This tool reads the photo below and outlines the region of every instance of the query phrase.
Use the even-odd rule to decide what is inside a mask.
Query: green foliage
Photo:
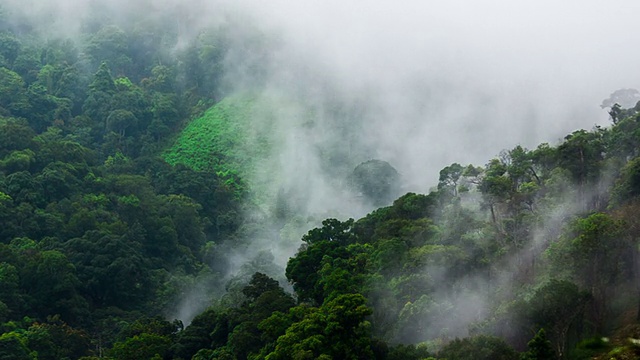
[[[370,326],[365,317],[371,314],[371,309],[366,306],[364,296],[357,294],[340,295],[317,309],[312,309],[302,320],[291,325],[283,336],[279,337],[276,344],[275,350],[266,356],[266,360],[289,359],[325,358],[356,359],[369,359],[373,357],[371,346],[371,340],[369,336]]]
[[[0,67],[0,115],[9,116],[24,116],[29,114],[30,107],[24,82],[20,75],[4,67]]]
[[[0,34],[0,56],[6,63],[1,65],[11,68],[11,66],[15,61],[21,49],[21,43],[19,39],[15,37],[15,35],[9,32],[3,31]]]
[[[33,323],[27,330],[26,334],[29,346],[37,355],[39,360],[50,360],[68,358],[79,358],[89,354],[91,346],[88,334],[82,330],[76,329],[61,321],[56,317],[50,317],[46,323]]]
[[[425,360],[433,359],[430,354],[426,346],[420,345],[415,346],[413,345],[404,345],[400,344],[389,349],[386,355],[386,359],[391,360],[420,360],[427,359]]]
[[[545,330],[542,327],[536,334],[533,339],[528,342],[528,350],[520,355],[520,360],[552,360],[557,359],[556,355],[551,345],[551,342],[547,339]]]
[[[26,339],[18,333],[11,332],[0,335],[0,359],[5,360],[34,360],[35,358],[29,351],[28,347],[26,345]]]
[[[20,150],[25,150],[34,146],[33,139],[36,135],[32,128],[31,129],[26,121],[12,118],[0,118],[0,155],[4,156],[13,151]]]
[[[169,273],[177,272],[188,280],[200,271],[212,272],[199,253],[205,243],[230,237],[239,224],[238,203],[229,184],[212,172],[196,172],[183,166],[172,167],[158,157],[166,140],[191,110],[191,101],[206,103],[207,99],[177,89],[193,85],[178,79],[179,66],[175,56],[160,58],[160,51],[143,42],[168,35],[168,29],[151,36],[99,21],[89,26],[94,32],[77,39],[44,40],[24,26],[15,34],[0,32],[0,217],[0,323],[7,358],[57,359],[104,356],[106,351],[116,358],[147,358],[168,357],[175,331],[151,324],[137,325],[135,319],[164,312],[183,288],[168,286]],[[272,291],[257,300],[263,317],[271,313],[265,302],[285,311],[294,301],[288,296]],[[203,51],[203,62],[221,61],[213,53]]]
[[[300,300],[314,301],[318,304],[321,304],[327,294],[321,281],[320,271],[329,259],[346,259],[349,255],[347,250],[341,247],[349,244],[354,241],[355,237],[350,230],[353,223],[353,219],[342,222],[335,219],[328,219],[323,221],[323,227],[314,229],[304,236],[303,240],[308,246],[302,248],[298,255],[290,260],[286,269],[286,276],[292,282]],[[328,264],[328,268],[325,271],[332,274]]]
[[[155,334],[142,333],[129,338],[123,342],[117,342],[110,351],[110,355],[118,359],[128,360],[151,359],[155,356],[160,355],[160,358],[164,358],[171,344],[171,339],[167,338],[167,337]]]
[[[456,339],[445,346],[438,353],[438,359],[457,360],[514,360],[518,359],[518,354],[502,340],[498,338],[481,335],[470,338],[460,339]]]
[[[553,340],[556,356],[560,358],[564,357],[567,339],[570,329],[581,317],[590,298],[590,294],[581,290],[573,283],[566,281],[553,279],[536,290],[533,296],[527,303],[524,308],[525,316],[529,322],[535,325],[549,330]],[[541,346],[540,343],[545,341],[540,338],[536,340],[536,346]]]
[[[458,183],[460,179],[464,172],[464,168],[458,163],[454,163],[446,167],[441,170],[439,176],[438,189],[443,190],[449,192],[453,196],[458,196]]]
[[[437,190],[427,195],[409,193],[397,199],[400,176],[388,163],[376,159],[358,164],[372,149],[358,145],[362,107],[328,100],[309,110],[289,99],[248,94],[226,96],[225,67],[230,43],[241,36],[224,27],[202,31],[193,42],[185,43],[183,18],[124,17],[102,6],[102,13],[83,24],[84,34],[77,39],[43,40],[27,26],[15,25],[16,32],[0,31],[0,329],[0,359],[116,358],[121,359],[422,359],[430,356],[426,346],[403,342],[441,345],[440,359],[514,359],[518,355],[499,339],[484,335],[447,342],[466,333],[499,335],[517,348],[524,348],[533,330],[543,327],[530,342],[523,359],[608,355],[615,358],[637,353],[637,346],[625,340],[608,347],[582,341],[575,352],[565,351],[583,337],[606,331],[632,318],[629,304],[637,300],[638,238],[635,199],[640,195],[638,106],[627,109],[609,102],[637,97],[637,91],[613,93],[608,104],[613,126],[572,133],[556,146],[543,144],[531,151],[517,145],[482,167],[453,163],[440,171]],[[279,233],[298,242],[297,228],[317,223],[300,215],[307,200],[295,198],[295,188],[278,190],[288,174],[276,173],[272,155],[280,153],[289,129],[280,129],[275,119],[290,112],[309,133],[338,125],[335,137],[313,144],[328,178],[346,179],[374,205],[387,205],[356,221],[328,219],[302,237],[298,253],[290,259],[285,272],[296,294],[286,293],[275,280],[252,269],[271,269],[274,255],[262,252],[228,287],[232,295],[195,317],[188,327],[161,319],[196,280],[206,278],[223,287],[236,254],[254,252],[244,239],[269,239]],[[258,36],[242,44],[252,55],[246,70],[257,75],[271,43]],[[273,229],[245,214],[263,215],[250,204],[266,205],[277,202],[275,216],[286,227]],[[608,179],[617,177],[614,189],[608,189]],[[270,178],[269,183],[255,183],[255,178]]]
[[[620,177],[612,192],[612,203],[618,205],[622,205],[629,202],[640,195],[640,158],[635,158],[630,161],[622,168]]]
[[[177,340],[172,349],[173,354],[178,358],[189,359],[193,356],[211,356],[215,353],[240,359],[244,359],[265,351],[260,348],[272,348],[275,341],[286,329],[292,321],[284,315],[294,306],[293,298],[284,292],[277,282],[263,274],[257,272],[241,291],[247,297],[240,307],[227,309],[222,312],[216,312],[212,308],[197,316],[185,330],[177,335]],[[282,323],[275,319],[280,315]],[[211,349],[216,351],[205,351],[201,349]]]
[[[213,340],[211,335],[213,331],[220,332],[219,327],[224,325],[221,320],[217,325],[218,315],[213,309],[209,309],[196,316],[185,330],[179,333],[175,342],[172,346],[172,353],[178,358],[189,359],[201,349],[209,347]]]
[[[184,164],[198,171],[209,170],[216,172],[220,176],[227,179],[229,185],[240,191],[244,190],[241,184],[236,182],[237,176],[250,170],[252,161],[260,155],[242,146],[245,138],[249,120],[252,110],[252,104],[250,100],[239,98],[227,98],[210,109],[201,117],[194,120],[181,132],[180,136],[164,156],[170,164]]]
[[[608,343],[610,339],[604,339],[601,337],[597,337],[595,338],[591,338],[585,339],[579,342],[576,346],[571,352],[571,358],[579,360],[585,359],[591,359],[600,354],[608,351],[612,346]]]
[[[565,142],[558,147],[559,164],[570,172],[574,180],[581,185],[593,181],[599,176],[599,172],[603,161],[604,145],[602,140],[603,132],[599,130],[592,132],[584,130],[579,130],[565,137]]]
[[[393,201],[399,194],[400,180],[400,176],[396,170],[388,162],[374,159],[362,163],[356,166],[351,175],[351,181],[356,189],[360,192],[376,206],[380,206],[385,205]]]

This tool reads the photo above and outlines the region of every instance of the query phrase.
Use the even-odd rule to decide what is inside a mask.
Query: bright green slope
[[[253,101],[247,97],[237,96],[225,99],[207,110],[202,116],[191,121],[187,127],[179,134],[174,144],[164,154],[165,160],[172,165],[182,164],[199,171],[213,171],[223,178],[227,180],[227,184],[234,187],[239,194],[245,187],[237,180],[244,177],[251,167],[252,159],[256,158],[258,149],[242,145],[247,143],[247,130],[250,124],[253,105]]]
[[[274,99],[259,99],[249,96],[236,95],[224,99],[206,111],[202,116],[191,121],[179,135],[173,145],[164,152],[164,159],[171,164],[183,164],[197,171],[207,170],[213,171],[223,178],[239,192],[248,191],[246,187],[239,183],[238,179],[251,183],[250,188],[254,194],[267,184],[256,183],[256,179],[265,179],[265,169],[274,172],[266,177],[272,179],[277,177],[277,167],[270,163],[270,155],[278,141],[278,132],[274,128],[277,107]],[[259,203],[264,203],[265,199],[254,199]]]
[[[171,164],[184,164],[196,170],[214,170],[222,175],[228,171],[237,172],[244,167],[249,159],[248,149],[240,145],[246,136],[245,128],[248,124],[252,107],[252,100],[239,98],[227,98],[210,108],[200,117],[193,120],[181,133],[173,145],[164,155],[166,161]]]
[[[243,93],[227,97],[206,111],[201,117],[193,119],[177,137],[174,143],[164,153],[165,160],[172,165],[183,164],[197,171],[213,171],[235,189],[237,194],[248,195],[252,202],[266,210],[274,205],[278,193],[292,170],[292,164],[282,162],[293,161],[287,157],[300,151],[292,139],[297,134],[314,134],[313,143],[305,149],[317,152],[323,170],[336,179],[343,179],[357,163],[356,159],[362,159],[367,156],[355,149],[352,133],[359,131],[355,125],[351,128],[343,128],[329,136],[318,123],[317,113],[310,107],[285,95],[263,92],[258,94]],[[337,119],[348,125],[358,124],[349,113],[342,114],[337,110],[328,115],[328,119]]]

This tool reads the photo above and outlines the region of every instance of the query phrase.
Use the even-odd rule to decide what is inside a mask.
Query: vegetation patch
[[[251,168],[251,164],[258,154],[258,149],[243,145],[247,140],[247,128],[250,124],[253,102],[250,98],[237,96],[225,99],[209,109],[200,117],[193,120],[179,135],[176,141],[164,154],[164,159],[172,165],[183,164],[197,171],[213,171],[219,176],[223,178],[238,191],[242,191],[244,187],[239,181],[239,175]]]

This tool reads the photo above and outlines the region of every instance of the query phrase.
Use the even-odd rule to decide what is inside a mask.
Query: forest
[[[249,360],[308,359],[451,360],[640,359],[640,95],[633,89],[618,90],[601,104],[610,114],[610,124],[572,132],[556,144],[544,143],[531,150],[517,144],[482,164],[449,164],[428,180],[438,184],[425,194],[403,191],[402,175],[387,161],[366,157],[370,149],[355,138],[364,130],[358,120],[362,105],[349,106],[335,99],[301,111],[296,99],[277,94],[259,95],[268,86],[265,75],[276,40],[247,31],[239,34],[224,23],[204,29],[184,43],[184,23],[166,18],[119,18],[101,8],[82,25],[81,37],[48,36],[36,25],[0,5],[0,359],[39,360],[60,359]],[[350,204],[368,211],[358,219],[345,217],[338,211],[314,212],[312,196],[300,195],[298,185],[286,186],[288,173],[279,172],[277,155],[291,130],[309,133],[325,131],[321,116],[342,124],[330,140],[314,144],[319,160],[315,167],[333,178]],[[234,83],[227,59],[247,58],[240,66],[252,85]],[[283,109],[293,114],[297,122],[278,125]]]

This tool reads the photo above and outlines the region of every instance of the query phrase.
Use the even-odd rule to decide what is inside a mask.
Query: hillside
[[[555,143],[543,143],[530,150],[518,144],[481,164],[451,163],[420,181],[422,187],[437,184],[424,193],[405,191],[415,181],[402,172],[413,157],[401,159],[391,150],[398,140],[372,136],[372,129],[387,114],[367,101],[378,98],[370,94],[345,96],[348,90],[332,88],[324,78],[313,84],[286,82],[289,91],[278,90],[266,74],[283,60],[275,36],[244,23],[221,22],[190,33],[187,13],[176,6],[177,20],[154,13],[125,17],[116,9],[98,8],[79,26],[82,36],[49,34],[8,5],[0,4],[0,125],[0,359],[223,359],[227,360],[328,359],[462,359],[640,359],[640,121],[637,90],[619,89],[601,104],[610,114],[610,124],[571,132]],[[389,129],[400,126],[406,103],[394,103]],[[414,132],[438,128],[409,127]]]
[[[252,111],[252,102],[226,98],[205,112],[202,116],[191,121],[179,135],[174,144],[166,152],[163,157],[170,165],[183,164],[197,171],[214,171],[219,177],[227,179],[228,184],[239,194],[246,190],[242,184],[236,183],[239,178],[247,178],[248,173],[254,168],[254,161],[258,161],[260,154],[268,153],[269,149],[251,148],[244,146],[248,141],[247,131],[250,125],[250,118]]]

